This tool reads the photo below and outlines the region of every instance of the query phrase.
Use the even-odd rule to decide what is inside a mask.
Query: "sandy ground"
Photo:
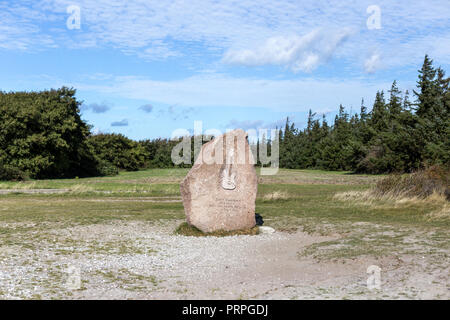
[[[150,222],[125,222],[50,229],[45,236],[32,240],[29,247],[3,245],[0,250],[0,297],[6,299],[52,298],[75,299],[390,299],[450,299],[449,264],[447,260],[437,262],[423,255],[402,253],[380,257],[361,256],[355,259],[319,260],[298,254],[305,248],[312,244],[335,239],[340,235],[323,236],[306,234],[300,231],[292,233],[279,232],[254,236],[212,237],[189,237],[173,235],[173,231],[180,222],[172,220],[156,223]],[[380,288],[369,290],[367,286],[367,268],[373,264],[380,268]],[[412,243],[421,243],[412,239]]]
[[[66,193],[70,191],[69,189],[0,189],[0,195],[3,194],[17,193],[32,194],[49,194]]]

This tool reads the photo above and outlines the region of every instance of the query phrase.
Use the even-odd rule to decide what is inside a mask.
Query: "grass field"
[[[114,177],[0,183],[0,234],[0,298],[143,298],[163,297],[176,298],[200,297],[193,287],[175,275],[162,274],[149,267],[145,272],[138,268],[127,267],[121,259],[151,257],[163,254],[162,237],[181,238],[171,233],[185,219],[178,186],[189,169],[154,169],[136,172],[123,172]],[[311,170],[281,170],[276,176],[259,176],[256,211],[263,216],[266,225],[274,227],[279,235],[290,237],[300,233],[304,236],[316,237],[314,241],[294,248],[296,259],[320,263],[342,263],[364,259],[382,261],[386,258],[424,257],[426,264],[403,266],[407,272],[430,276],[429,285],[410,285],[408,276],[399,277],[405,284],[404,290],[392,280],[390,292],[379,291],[373,292],[350,286],[340,295],[333,293],[329,285],[310,287],[305,291],[286,291],[280,298],[313,298],[317,297],[360,298],[448,298],[449,283],[448,274],[450,241],[449,236],[450,222],[448,205],[440,201],[413,200],[403,199],[399,201],[378,200],[368,201],[358,197],[374,183],[379,176],[357,175],[344,172],[327,172]],[[63,285],[68,277],[66,269],[70,265],[80,266],[83,274],[81,288],[69,291]],[[277,297],[264,288],[254,288],[250,294],[245,286],[236,285],[232,298],[256,298]],[[93,262],[108,258],[122,261],[120,267],[85,267]],[[59,189],[61,193],[40,194],[27,192],[42,189]],[[229,297],[212,287],[208,296],[220,298]],[[353,194],[350,200],[340,195]],[[147,234],[152,229],[155,235]]]

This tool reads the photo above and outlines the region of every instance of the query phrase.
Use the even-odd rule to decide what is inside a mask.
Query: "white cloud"
[[[171,81],[159,81],[141,77],[127,76],[116,77],[112,80],[101,84],[90,84],[82,82],[69,84],[84,92],[89,92],[119,99],[137,99],[147,101],[154,105],[176,106],[181,108],[194,107],[259,107],[282,111],[307,111],[311,108],[318,112],[337,108],[340,102],[345,106],[358,108],[362,97],[369,103],[377,90],[390,88],[391,82],[372,82],[367,79],[349,80],[311,78],[280,80],[271,80],[202,74],[184,79]],[[405,87],[406,83],[400,83],[401,87]],[[51,86],[58,86],[57,82]]]
[[[139,109],[147,113],[151,113],[152,112],[154,108],[153,105],[149,104],[146,104],[141,106],[140,105]]]
[[[228,129],[238,129],[238,128],[242,129],[246,131],[252,129],[258,129],[263,127],[265,123],[261,120],[240,120],[232,119],[225,127]]]
[[[345,29],[332,33],[321,30],[314,30],[302,36],[295,35],[293,36],[284,36],[272,37],[266,40],[263,45],[253,49],[230,49],[224,54],[223,61],[232,64],[240,64],[250,66],[257,66],[269,64],[276,65],[285,65],[295,72],[301,71],[306,72],[310,72],[316,68],[319,64],[328,60],[337,48],[351,33],[349,29]]]
[[[120,121],[116,121],[111,123],[111,126],[114,127],[124,127],[129,125],[129,123],[127,119],[123,119]]]
[[[293,70],[295,71],[302,70],[300,71],[310,72],[316,68],[319,64],[321,59],[318,54],[314,53],[308,53],[304,59],[295,62],[295,64]]]
[[[381,64],[381,59],[379,54],[378,53],[374,53],[365,61],[364,65],[364,69],[366,73],[373,73],[378,69],[380,68]]]
[[[227,129],[237,129],[239,128],[245,130],[245,131],[253,129],[255,130],[262,129],[268,129],[283,128],[286,122],[286,118],[284,116],[284,118],[274,121],[252,120],[240,120],[232,119],[232,120],[228,122],[228,124],[224,126]],[[294,116],[290,115],[289,118],[291,123]]]
[[[109,105],[105,102],[99,104],[98,103],[84,104],[81,106],[82,110],[90,110],[95,113],[104,113],[111,109],[111,106]]]
[[[334,54],[348,62],[361,66],[361,57],[367,56],[369,48],[377,47],[383,55],[383,65],[390,67],[414,63],[417,55],[422,56],[427,52],[437,60],[449,62],[449,46],[444,42],[435,40],[448,40],[450,35],[450,7],[447,0],[437,0],[432,2],[377,0],[377,4],[381,9],[381,30],[368,30],[366,26],[367,15],[366,8],[374,3],[370,0],[352,1],[311,0],[307,1],[238,0],[226,1],[202,0],[193,1],[171,0],[150,1],[140,0],[129,1],[117,0],[76,0],[81,9],[81,30],[70,30],[66,28],[67,6],[74,4],[73,0],[14,1],[0,2],[0,49],[17,50],[34,50],[54,47],[85,48],[92,47],[115,48],[145,59],[163,59],[190,56],[193,47],[198,46],[207,50],[200,54],[212,54],[219,58],[226,51],[226,61],[252,65],[269,64],[288,65],[292,70],[311,71]],[[339,41],[339,31],[348,28],[358,31],[342,45]],[[320,36],[314,33],[319,27],[324,33]],[[338,38],[333,38],[332,34],[337,34]],[[308,40],[308,34],[314,39]]]

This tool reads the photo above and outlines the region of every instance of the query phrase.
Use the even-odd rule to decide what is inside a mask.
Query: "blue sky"
[[[195,1],[119,1],[115,0],[77,1],[54,0],[32,1],[0,1],[0,91],[39,90],[64,86],[77,88],[77,99],[84,101],[82,115],[96,132],[118,132],[134,139],[169,137],[176,128],[192,129],[195,120],[203,120],[203,129],[270,128],[282,125],[287,115],[301,128],[311,107],[319,116],[324,112],[331,121],[341,102],[348,110],[358,111],[362,97],[370,108],[377,89],[388,90],[393,80],[397,80],[401,89],[414,89],[418,69],[426,52],[446,70],[450,70],[450,7],[447,1],[273,1],[215,1],[207,0]]]

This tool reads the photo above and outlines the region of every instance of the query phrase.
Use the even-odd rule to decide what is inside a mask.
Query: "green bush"
[[[28,178],[26,173],[17,168],[6,165],[6,166],[0,163],[0,180],[15,181],[23,181],[27,179]]]
[[[106,161],[100,161],[100,163],[98,165],[98,170],[100,175],[103,176],[113,176],[118,174],[119,173],[119,169],[117,167],[110,163]]]
[[[37,92],[12,92],[8,93],[0,92],[0,161],[8,168],[15,168],[20,171],[29,173],[31,178],[59,178],[97,175],[97,161],[86,143],[91,128],[81,119],[79,111],[80,102],[75,99],[75,89],[64,88]],[[16,171],[16,175],[20,172]]]
[[[97,157],[101,162],[103,167],[105,162],[119,169],[130,171],[136,171],[144,167],[145,161],[145,152],[143,147],[136,142],[128,138],[121,134],[97,134],[89,137],[89,143],[92,147]]]

